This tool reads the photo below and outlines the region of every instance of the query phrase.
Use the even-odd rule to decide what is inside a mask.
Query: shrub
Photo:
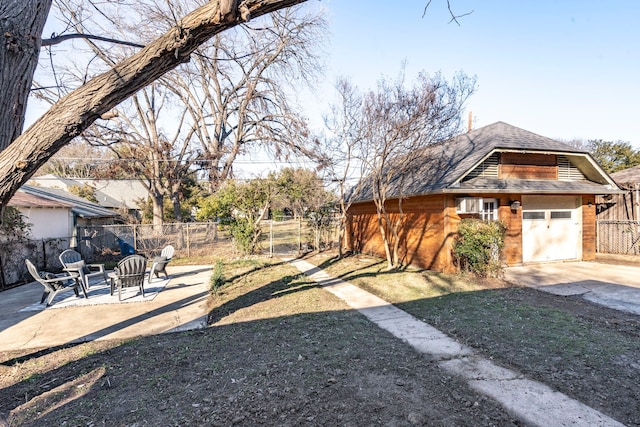
[[[222,260],[217,260],[214,265],[210,281],[210,291],[216,294],[219,289],[226,281],[224,277],[223,267],[224,267]]]
[[[477,219],[464,219],[460,222],[457,239],[454,244],[453,254],[456,261],[461,270],[475,273],[481,275],[498,275],[502,268],[500,261],[500,257],[501,251],[504,245],[504,239],[506,228],[500,221],[484,221]]]
[[[242,254],[247,255],[255,253],[257,247],[257,243],[261,230],[255,224],[244,218],[234,218],[229,225],[229,230],[237,250],[239,250]]]

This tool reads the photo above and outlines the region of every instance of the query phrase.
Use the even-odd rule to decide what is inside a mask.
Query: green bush
[[[506,228],[503,223],[496,221],[484,221],[477,219],[464,219],[460,222],[457,239],[454,244],[453,254],[456,261],[461,270],[475,273],[481,275],[498,275],[502,268],[500,258],[501,251],[504,245],[504,239]]]
[[[224,277],[224,271],[223,273],[224,266],[223,261],[217,260],[214,265],[210,281],[210,291],[216,294],[219,289],[226,281]]]
[[[256,250],[257,241],[260,234],[260,229],[256,227],[253,223],[244,218],[234,218],[229,225],[229,230],[233,238],[234,244],[241,253],[247,255],[253,254]]]

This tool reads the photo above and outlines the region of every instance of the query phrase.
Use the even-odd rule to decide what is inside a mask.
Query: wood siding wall
[[[404,217],[401,228],[400,256],[403,264],[408,264],[436,271],[455,272],[456,268],[453,261],[452,250],[461,216],[456,213],[455,196],[438,195],[410,198],[403,202]],[[353,204],[350,210],[347,241],[351,250],[374,255],[385,258],[383,241],[380,233],[375,206],[373,202]],[[499,200],[498,217],[508,227],[505,239],[505,247],[503,252],[504,262],[510,265],[522,262],[522,230],[521,211],[511,212],[510,203],[514,200],[520,200],[519,196],[513,197],[506,195],[485,195],[484,198],[495,198]],[[386,206],[395,219],[398,214],[397,201],[392,201]]]
[[[401,228],[401,238],[400,253],[402,263],[437,271],[451,272],[455,271],[452,255],[452,250],[461,216],[456,213],[455,195],[435,195],[410,198],[403,202],[404,219]],[[378,224],[374,202],[352,204],[349,217],[347,241],[351,250],[375,255],[384,258],[385,252]],[[507,227],[502,258],[505,264],[512,265],[522,263],[522,207],[512,212],[510,204],[514,201],[522,201],[521,195],[489,194],[475,195],[469,193],[469,197],[495,198],[499,200],[498,217]],[[591,195],[582,196],[582,260],[595,260],[596,243],[595,197]],[[397,201],[392,201],[387,204],[389,210],[396,219],[398,214]]]
[[[549,180],[558,180],[558,175],[557,156],[544,154],[532,154],[510,153],[502,153],[499,168],[499,178],[504,179],[526,179]]]
[[[403,201],[402,208],[404,214],[400,229],[400,255],[402,264],[409,264],[437,271],[453,271],[451,260],[450,249],[444,236],[445,226],[445,196],[440,196],[410,198]],[[351,247],[353,251],[371,254],[385,258],[384,244],[379,227],[375,206],[373,202],[353,204],[350,210],[351,223],[349,227]],[[387,203],[387,210],[395,221],[399,216],[397,199]]]
[[[592,195],[582,196],[582,226],[583,230],[582,237],[582,260],[590,261],[595,259],[596,251],[596,213],[595,196]],[[592,206],[588,206],[590,202]]]
[[[502,196],[496,196],[500,202],[498,217],[505,225],[507,229],[505,235],[504,246],[502,254],[503,260],[507,265],[512,265],[522,263],[522,207],[515,210],[511,210],[511,202],[516,201],[521,202],[521,195],[509,197]]]

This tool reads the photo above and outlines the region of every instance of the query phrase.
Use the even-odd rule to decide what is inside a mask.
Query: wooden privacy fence
[[[596,246],[599,253],[617,254],[626,255],[640,255],[640,221],[622,220],[597,220],[597,239]]]

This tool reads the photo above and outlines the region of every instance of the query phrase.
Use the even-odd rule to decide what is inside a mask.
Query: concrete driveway
[[[124,339],[181,330],[194,329],[206,326],[207,307],[211,266],[174,266],[168,265],[167,269],[170,279],[164,289],[151,301],[58,308],[50,308],[38,311],[25,311],[24,308],[40,301],[43,289],[39,283],[35,282],[4,291],[0,293],[0,352],[5,351],[62,346],[68,344],[95,340]],[[88,299],[91,300],[91,288]]]
[[[579,295],[588,300],[612,308],[640,315],[640,265],[624,265],[601,262],[561,262],[557,263],[536,264],[505,268],[505,279],[512,283],[537,288],[543,291],[559,295]]]

